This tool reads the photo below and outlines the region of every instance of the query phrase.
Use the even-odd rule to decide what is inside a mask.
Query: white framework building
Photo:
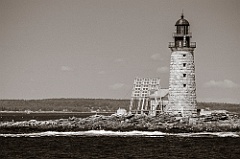
[[[156,112],[159,111],[163,111],[163,104],[167,105],[166,104],[166,102],[162,103],[163,94],[165,98],[168,92],[164,94],[161,90],[160,82],[160,78],[135,78],[133,86],[132,93],[129,110],[130,113],[134,113],[139,114],[139,113],[143,114],[144,113],[151,115],[156,115]],[[166,89],[164,89],[165,91],[163,92],[166,92]]]

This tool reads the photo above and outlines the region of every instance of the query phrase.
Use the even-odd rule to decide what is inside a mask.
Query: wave
[[[92,136],[104,136],[115,137],[113,136],[122,137],[164,137],[168,136],[185,137],[240,137],[240,133],[238,132],[211,132],[191,133],[175,133],[177,134],[171,133],[165,133],[157,131],[152,132],[146,131],[133,131],[125,132],[115,131],[95,130],[91,130],[89,131],[69,132],[61,132],[51,131],[36,133],[15,134],[0,134],[0,137],[45,137],[64,136],[77,136],[81,137]]]

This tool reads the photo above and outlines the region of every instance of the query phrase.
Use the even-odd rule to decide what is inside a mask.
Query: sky
[[[161,87],[168,88],[169,80],[169,70],[171,51],[168,47],[168,42],[173,41],[172,34],[175,30],[175,23],[180,17],[183,9],[185,17],[190,22],[190,30],[193,36],[192,41],[197,43],[197,47],[194,52],[196,73],[197,99],[200,102],[217,102],[240,103],[240,17],[240,0],[234,0],[116,0],[0,0],[0,99],[34,99],[57,98],[91,98],[130,99],[134,77],[154,78],[158,76],[161,80]]]

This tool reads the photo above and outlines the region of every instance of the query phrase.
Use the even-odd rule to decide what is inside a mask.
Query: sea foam
[[[0,137],[45,137],[64,136],[77,136],[81,137],[90,136],[97,136],[122,137],[164,137],[168,136],[185,137],[240,137],[240,133],[238,132],[211,132],[191,133],[165,133],[157,131],[150,132],[148,131],[133,131],[125,132],[115,131],[95,130],[91,130],[89,131],[69,132],[62,132],[50,131],[37,133],[33,133],[13,134],[0,134]]]

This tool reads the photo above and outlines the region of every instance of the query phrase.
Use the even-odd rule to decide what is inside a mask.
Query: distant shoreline
[[[73,113],[79,114],[77,113],[81,114],[80,113],[84,114],[84,113],[88,114],[86,113],[91,114],[103,114],[116,113],[114,112],[83,112],[67,111],[0,111],[0,113],[10,113],[8,114],[15,113],[29,114],[40,113],[55,113],[70,114],[75,114]]]
[[[94,112],[92,111],[99,112],[114,112],[120,108],[124,109],[129,110],[130,100],[131,99],[86,99],[82,98],[76,99],[69,99],[65,98],[67,99],[56,99],[22,100],[7,100],[1,99],[0,102],[0,111],[29,111],[38,112],[44,111],[44,113],[47,112],[57,111],[72,112]],[[222,110],[226,110],[230,112],[236,112],[240,114],[240,104],[223,103],[219,103],[207,102],[209,103],[202,102],[198,102],[197,104],[197,108],[199,109]]]

